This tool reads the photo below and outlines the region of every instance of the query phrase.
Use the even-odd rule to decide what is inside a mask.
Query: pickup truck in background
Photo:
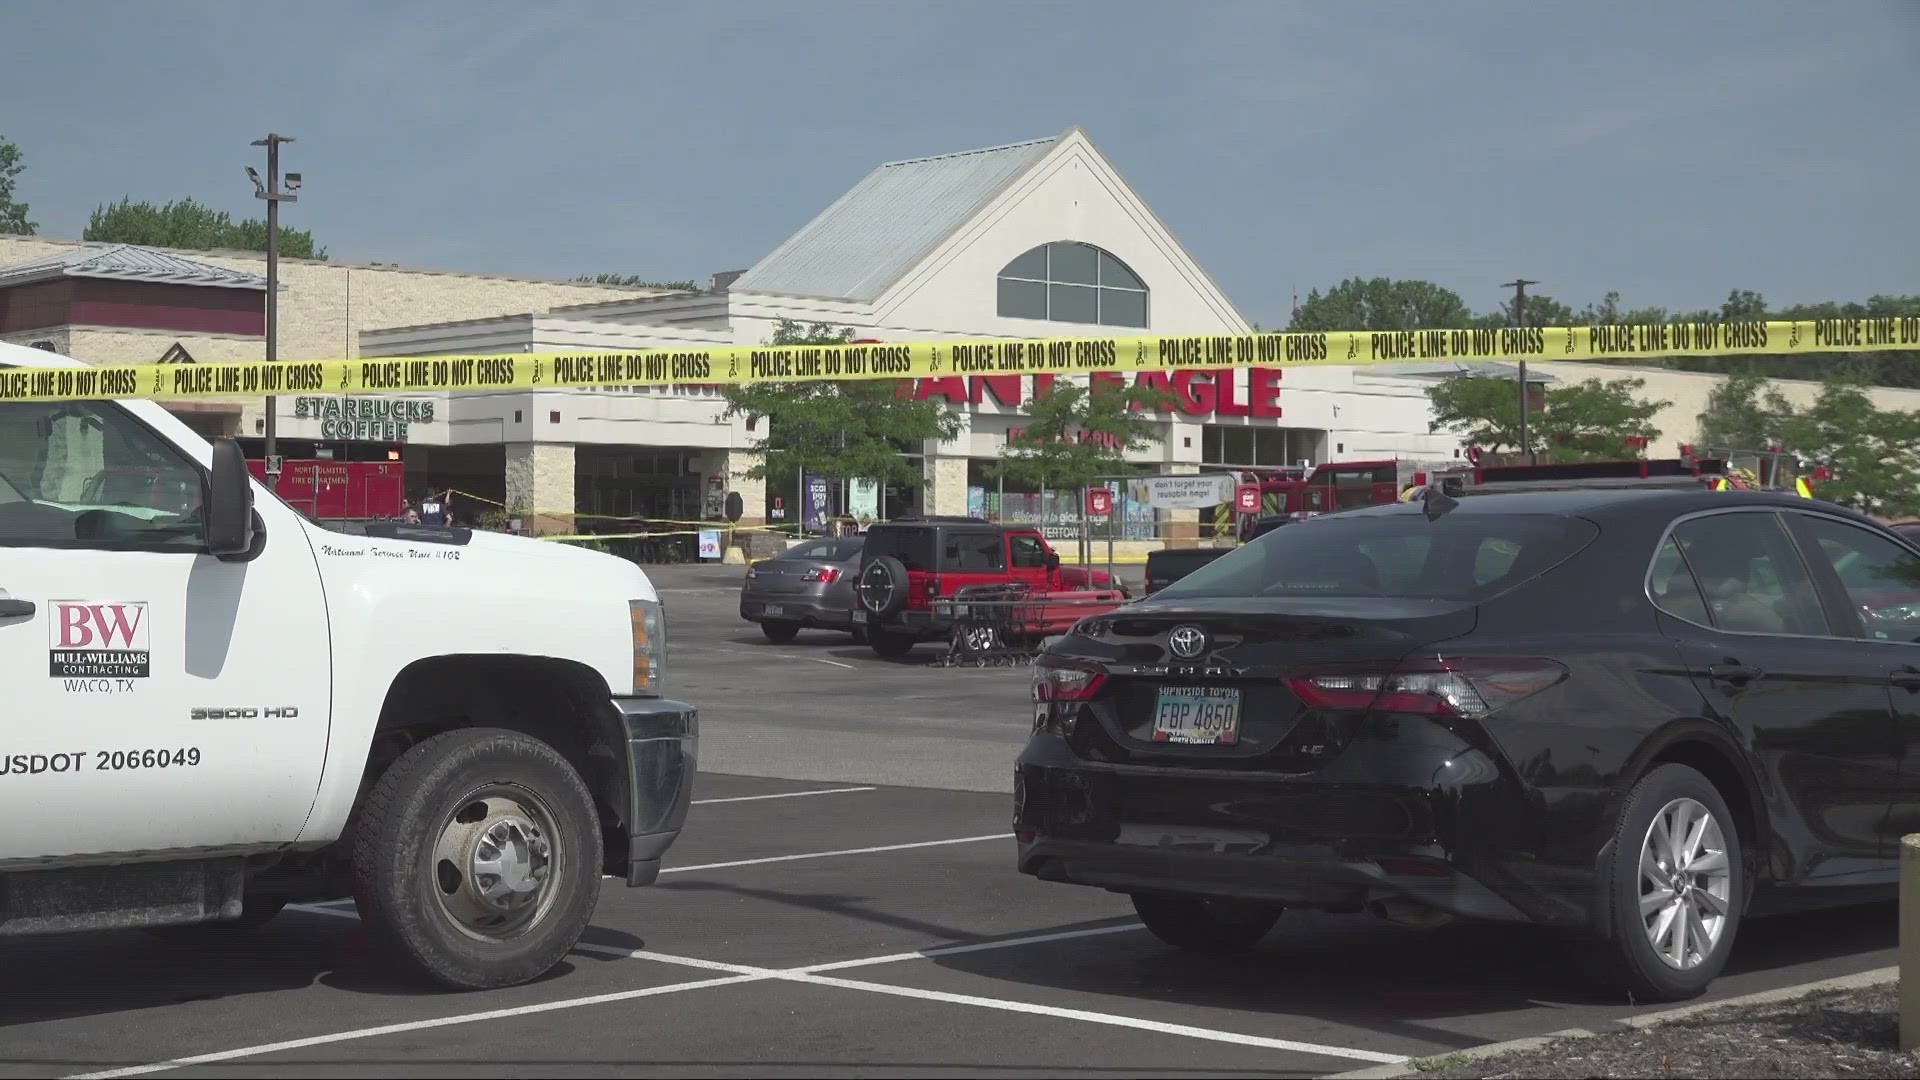
[[[596,907],[603,873],[650,885],[687,815],[696,760],[697,710],[664,697],[665,623],[657,591],[637,565],[576,547],[466,530],[374,523],[333,531],[306,519],[254,480],[236,443],[210,444],[153,401],[0,402],[0,679],[10,699],[0,722],[0,936],[124,928],[257,927],[290,903],[353,897],[378,960],[449,987],[478,988],[521,984],[548,972],[574,946]],[[82,367],[45,351],[0,343],[0,367]]]
[[[1151,595],[1232,551],[1236,547],[1198,547],[1194,548],[1164,549],[1147,553],[1145,595]],[[1247,531],[1246,541],[1250,542],[1296,519],[1301,515],[1288,514],[1261,517],[1252,522]]]

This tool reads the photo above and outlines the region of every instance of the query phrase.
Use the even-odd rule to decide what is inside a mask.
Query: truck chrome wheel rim
[[[1688,797],[1671,801],[1654,816],[1641,847],[1639,869],[1639,909],[1649,944],[1668,966],[1681,970],[1693,969],[1711,956],[1724,931],[1731,908],[1731,869],[1722,828],[1708,807]]]
[[[523,789],[498,787],[481,790],[460,801],[444,822],[435,848],[432,878],[443,912],[463,933],[486,941],[512,938],[539,922],[551,906],[562,858],[550,814],[538,798]]]

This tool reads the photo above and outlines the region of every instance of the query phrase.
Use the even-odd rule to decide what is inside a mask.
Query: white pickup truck
[[[658,596],[642,570],[626,561],[564,545],[463,530],[386,524],[341,533],[309,521],[254,482],[235,443],[210,444],[156,403],[137,401],[0,402],[0,937],[129,927],[256,926],[292,903],[352,897],[378,957],[439,983],[462,988],[510,986],[545,974],[577,941],[595,909],[603,873],[650,885],[686,816],[695,769],[697,710],[662,696],[665,628]],[[51,353],[0,342],[0,367],[80,366]]]

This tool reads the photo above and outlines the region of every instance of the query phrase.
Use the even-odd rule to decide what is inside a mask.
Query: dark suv
[[[1036,660],[1034,731],[1015,772],[1018,867],[1032,876],[1128,893],[1149,930],[1175,946],[1207,950],[1251,947],[1287,908],[1375,912],[1399,924],[1428,925],[1463,917],[1583,930],[1618,986],[1647,1001],[1700,994],[1725,964],[1743,916],[1759,904],[1797,906],[1892,893],[1902,834],[1920,831],[1920,547],[1858,513],[1789,495],[1696,491],[1578,491],[1477,495],[1361,509],[1289,525],[1124,608],[1085,620]]]
[[[951,605],[937,603],[967,588],[1019,584],[1040,595],[1062,589],[1111,588],[1107,572],[1063,565],[1037,528],[1002,525],[978,518],[937,517],[899,520],[873,526],[867,531],[855,587],[854,625],[865,628],[870,646],[881,657],[899,657],[921,641],[945,640],[952,631]]]

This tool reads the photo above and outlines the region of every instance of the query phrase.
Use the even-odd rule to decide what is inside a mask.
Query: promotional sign
[[[1089,487],[1086,492],[1086,511],[1089,516],[1103,518],[1110,516],[1112,510],[1113,492],[1105,487]]]
[[[1236,480],[1231,474],[1158,476],[1136,479],[1129,482],[1132,499],[1158,509],[1200,509],[1216,506],[1234,499]]]
[[[879,506],[880,486],[878,480],[863,478],[853,478],[850,483],[848,512],[857,520],[864,521],[876,520],[879,516]]]
[[[721,545],[722,541],[722,534],[720,530],[703,529],[698,531],[697,543],[698,547],[698,557],[703,560],[716,560],[722,557]]]
[[[1256,513],[1260,510],[1262,501],[1261,488],[1257,485],[1238,485],[1235,490],[1235,507],[1238,512],[1247,514]]]
[[[805,502],[803,509],[803,527],[808,531],[824,530],[828,510],[830,489],[828,480],[825,476],[807,475],[804,486]]]

